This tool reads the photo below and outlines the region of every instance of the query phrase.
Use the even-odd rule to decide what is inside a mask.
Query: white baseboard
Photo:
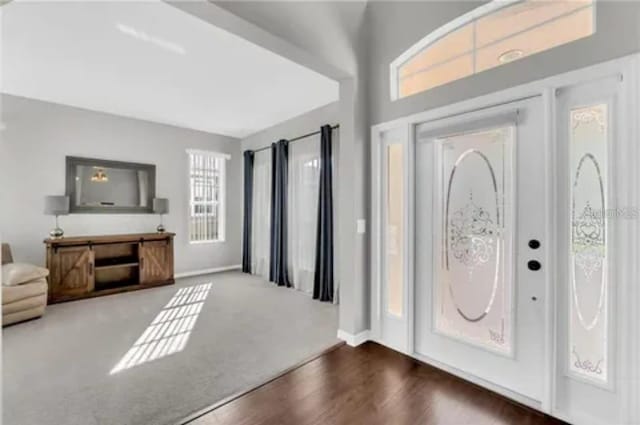
[[[227,266],[198,270],[179,273],[175,273],[175,278],[181,278],[201,275],[221,272],[241,269],[241,265],[230,265],[232,266]]]
[[[338,339],[345,341],[349,346],[354,347],[358,346],[366,342],[370,339],[370,331],[368,330],[363,331],[355,335],[351,334],[339,329],[337,333]]]

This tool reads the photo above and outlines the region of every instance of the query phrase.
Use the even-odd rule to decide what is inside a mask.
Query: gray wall
[[[347,78],[356,75],[358,66],[358,52],[354,42],[358,36],[363,23],[367,1],[288,1],[213,1],[216,5],[284,40],[297,47],[301,48],[335,68],[339,72],[326,76],[336,79]]]
[[[44,196],[65,194],[65,155],[80,156],[156,164],[157,178],[156,196],[170,198],[170,214],[164,218],[167,229],[176,233],[175,246],[176,273],[241,264],[241,173],[242,169],[240,141],[234,138],[90,111],[17,97],[2,95],[2,120],[7,128],[0,132],[0,238],[12,244],[16,261],[44,264],[44,246],[42,242],[54,224],[54,218],[43,214]],[[185,150],[190,148],[223,152],[232,155],[227,164],[226,242],[207,244],[189,244],[187,233],[188,201],[187,158]],[[159,220],[155,215],[126,215],[86,214],[60,217],[61,226],[67,235],[80,235],[153,232]]]
[[[278,37],[282,42],[270,44],[264,42],[264,37],[252,38],[252,33],[240,29],[237,33],[296,62],[304,57],[297,50],[302,49],[312,55],[317,61],[299,62],[304,65],[314,65],[319,73],[323,68],[338,71],[325,73],[328,77],[336,79],[340,82],[339,120],[340,124],[339,170],[340,180],[338,194],[340,231],[338,252],[342,254],[339,264],[340,296],[340,329],[351,334],[356,334],[369,328],[369,235],[356,233],[356,220],[363,219],[369,221],[369,193],[368,188],[369,166],[369,145],[367,111],[366,68],[367,38],[364,24],[367,1],[333,2],[321,1],[297,2],[275,1],[260,2],[250,1],[246,2],[215,2],[218,6]],[[194,12],[204,18],[202,11]],[[289,48],[283,47],[288,42]]]
[[[389,95],[389,64],[407,49],[435,29],[484,3],[468,1],[429,1],[425,2],[370,2],[367,11],[367,25],[369,29],[368,78],[370,125],[376,124],[425,110],[478,96],[543,78],[623,56],[640,51],[640,1],[597,1],[596,32],[593,36],[528,57],[422,93],[392,102]]]
[[[340,329],[355,334],[369,327],[369,236],[355,234],[355,221],[360,218],[369,220],[370,166],[370,126],[375,124],[480,95],[640,51],[640,2],[598,1],[597,32],[593,37],[551,50],[427,92],[394,102],[389,100],[389,63],[431,31],[483,3],[470,1],[439,1],[299,2],[295,3],[278,1],[255,2],[215,2],[220,7],[290,43],[292,54],[279,42],[274,50],[296,62],[301,56],[295,49],[303,49],[330,67],[344,71],[348,76],[325,74],[340,81],[341,167],[340,214],[343,224],[340,242],[341,252],[349,253],[348,261],[342,261],[340,273],[341,285]],[[266,48],[272,48],[255,37],[254,41]]]
[[[254,150],[269,146],[273,143],[281,139],[288,139],[319,130],[322,125],[327,124],[335,125],[339,123],[339,103],[335,102],[316,109],[304,114],[286,121],[242,139],[241,144],[243,151],[249,149]]]

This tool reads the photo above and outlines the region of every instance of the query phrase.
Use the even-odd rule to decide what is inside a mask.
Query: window
[[[594,0],[573,0],[551,1],[520,0],[514,1],[494,0],[437,29],[407,51],[391,64],[391,100],[409,96],[564,44],[592,35],[595,31]]]
[[[189,241],[193,243],[206,242],[224,241],[225,191],[225,161],[230,158],[228,155],[214,152],[188,150],[189,162],[189,179],[190,189],[189,212]]]

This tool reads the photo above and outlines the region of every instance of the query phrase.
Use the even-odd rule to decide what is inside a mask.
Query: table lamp
[[[161,233],[165,232],[165,228],[163,224],[163,215],[169,213],[169,200],[165,198],[153,198],[153,212],[160,215],[160,223],[157,227],[157,233]]]
[[[70,200],[68,196],[45,196],[45,206],[44,213],[48,215],[54,215],[56,224],[54,229],[50,231],[50,237],[54,239],[58,239],[63,237],[64,233],[63,229],[60,228],[59,223],[58,217],[61,215],[65,215],[69,214]]]

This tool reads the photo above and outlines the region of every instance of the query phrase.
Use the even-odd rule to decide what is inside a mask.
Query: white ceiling
[[[14,2],[2,6],[2,92],[10,94],[236,137],[246,136],[319,107],[338,100],[338,86],[336,82],[162,2]]]

